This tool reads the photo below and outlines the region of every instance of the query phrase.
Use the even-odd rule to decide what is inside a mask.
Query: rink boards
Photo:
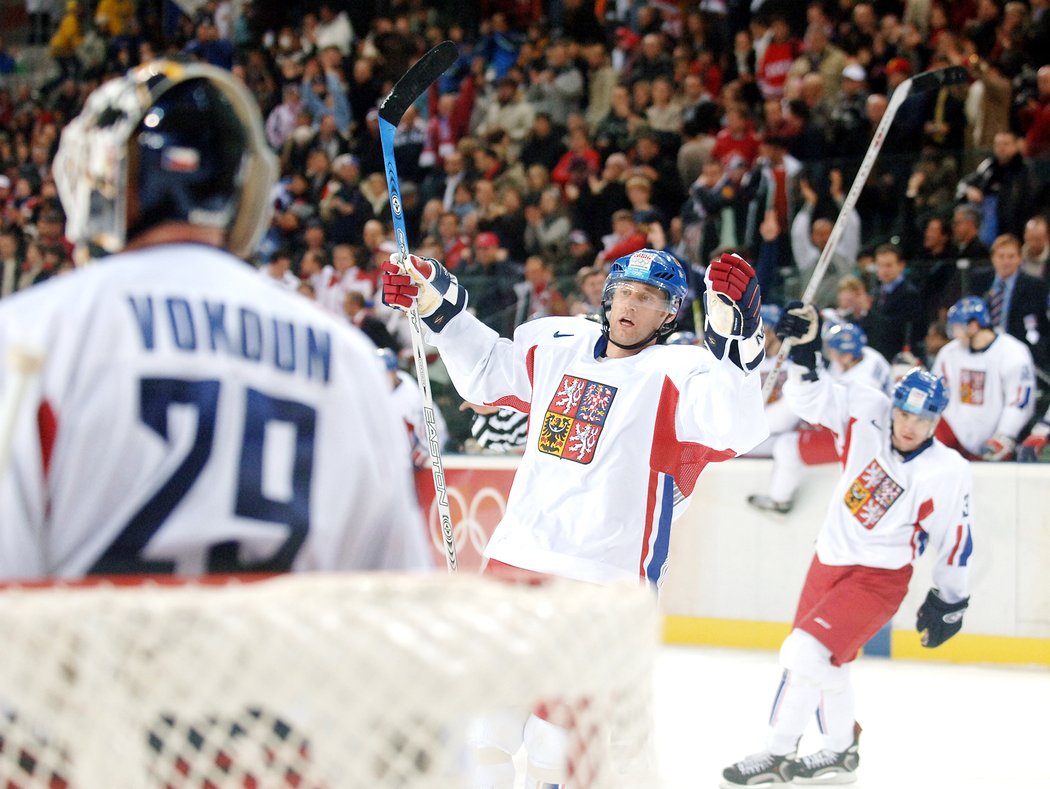
[[[787,634],[817,532],[839,472],[837,464],[807,468],[793,511],[787,516],[761,513],[746,505],[746,495],[766,490],[772,461],[764,459],[739,459],[707,467],[701,476],[689,509],[672,530],[669,571],[662,590],[665,642],[776,649]],[[1050,666],[1050,465],[976,464],[971,465],[974,481],[974,549],[971,561],[971,602],[962,633],[937,650],[922,649],[914,629],[915,613],[930,585],[929,556],[918,560],[908,596],[893,622],[864,649],[868,655],[974,663],[1040,664]],[[447,456],[444,462],[462,572],[477,571],[484,543],[503,512],[517,462],[517,457]],[[428,471],[417,475],[417,486],[429,518],[436,555],[442,562],[431,478]]]

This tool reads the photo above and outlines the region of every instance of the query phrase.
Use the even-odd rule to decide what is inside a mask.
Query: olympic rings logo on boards
[[[506,512],[506,501],[500,490],[490,485],[479,489],[475,492],[468,507],[466,497],[458,487],[446,488],[451,510],[453,500],[458,506],[458,514],[453,510],[452,516],[454,540],[458,553],[467,542],[478,556],[481,556],[491,532],[479,521],[478,516],[481,505],[487,500],[494,502],[499,512],[499,520]],[[430,504],[428,522],[431,539],[436,550],[444,552],[444,540],[441,532],[437,501],[436,497]],[[495,529],[496,523],[492,523],[491,529]]]

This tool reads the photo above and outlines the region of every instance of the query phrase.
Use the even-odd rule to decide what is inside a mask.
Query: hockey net
[[[464,577],[363,574],[286,576],[256,583],[201,585],[20,589],[0,590],[0,785],[10,788],[181,787],[465,787],[474,757],[469,734],[478,721],[508,711],[546,710],[547,719],[569,728],[571,787],[655,786],[651,756],[652,674],[658,625],[653,593],[635,586],[601,587],[562,582],[528,586]]]

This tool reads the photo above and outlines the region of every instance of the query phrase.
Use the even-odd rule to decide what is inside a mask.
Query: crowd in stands
[[[282,172],[273,194],[274,219],[253,261],[263,273],[363,326],[378,343],[403,347],[408,335],[402,321],[374,299],[378,265],[393,249],[376,105],[417,57],[442,39],[456,42],[457,62],[405,115],[394,140],[412,251],[443,260],[469,291],[471,309],[505,337],[521,322],[541,315],[591,313],[598,307],[595,286],[609,261],[643,247],[667,249],[684,264],[698,292],[705,263],[723,251],[737,251],[756,264],[765,301],[782,304],[804,291],[893,89],[919,72],[954,65],[967,69],[968,81],[905,99],[854,211],[850,212],[816,301],[863,327],[871,345],[889,359],[906,348],[922,358],[928,337],[943,336],[946,310],[967,293],[986,298],[995,325],[1027,344],[1039,369],[1050,372],[1050,324],[1047,317],[1050,241],[1050,0],[867,0],[638,2],[634,0],[489,0],[470,10],[414,0],[384,3],[296,2],[283,9],[249,0],[206,0],[191,14],[173,14],[171,4],[103,0],[65,4],[63,14],[32,21],[31,37],[47,44],[57,66],[55,78],[38,87],[16,79],[18,53],[0,42],[0,298],[71,268],[73,259],[49,167],[63,126],[98,82],[161,55],[197,59],[235,71],[256,95]],[[1016,273],[993,265],[989,249],[1004,234],[1017,237],[1021,251]],[[701,316],[694,297],[680,315],[681,328],[694,331]]]

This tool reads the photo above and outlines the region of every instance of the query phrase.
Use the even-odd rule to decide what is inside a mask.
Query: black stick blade
[[[381,118],[396,127],[409,106],[417,100],[429,87],[438,78],[454,63],[458,56],[457,45],[451,41],[444,41],[428,51],[399,79],[390,93],[383,101],[379,108],[379,114]]]
[[[916,93],[927,92],[932,90],[966,83],[970,77],[965,67],[953,65],[945,68],[928,71],[917,75],[912,79],[911,92]]]

